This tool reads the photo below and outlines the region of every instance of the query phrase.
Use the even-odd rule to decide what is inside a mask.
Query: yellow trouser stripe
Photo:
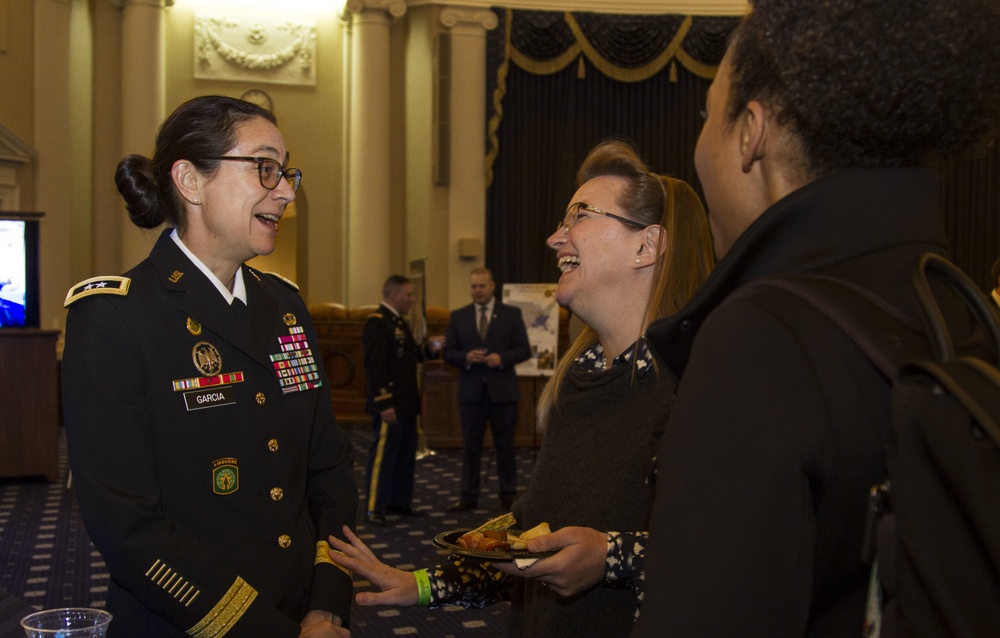
[[[383,459],[389,425],[384,419],[381,424],[378,443],[376,449],[376,455],[373,464],[368,495],[368,511],[374,511],[376,504],[377,490],[379,479],[381,466]]]

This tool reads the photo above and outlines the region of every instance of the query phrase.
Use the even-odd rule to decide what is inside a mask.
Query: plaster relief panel
[[[228,16],[198,12],[195,16],[194,59],[194,78],[199,79],[227,80],[315,86],[316,82],[316,31],[315,20],[286,20],[269,16]]]

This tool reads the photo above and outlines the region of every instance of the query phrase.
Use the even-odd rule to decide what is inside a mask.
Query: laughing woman
[[[578,188],[557,230],[547,239],[562,271],[556,298],[588,325],[563,358],[539,401],[538,419],[546,434],[527,490],[512,508],[522,530],[546,521],[555,532],[529,541],[530,552],[557,552],[521,570],[511,562],[497,562],[488,568],[477,562],[457,559],[431,570],[408,573],[385,566],[347,530],[350,545],[331,538],[331,545],[345,553],[333,558],[380,588],[382,592],[362,592],[355,597],[360,605],[458,605],[478,607],[500,600],[511,600],[509,636],[626,636],[630,631],[642,597],[644,541],[654,489],[647,479],[669,410],[674,380],[646,346],[644,331],[652,320],[672,315],[688,300],[712,267],[711,244],[703,207],[691,187],[682,181],[651,173],[632,147],[619,141],[604,141],[590,152],[578,173]]]
[[[352,582],[325,557],[326,538],[354,520],[358,494],[353,478],[353,446],[335,423],[321,361],[309,361],[309,343],[317,342],[304,302],[290,282],[248,267],[244,261],[274,250],[280,217],[295,195],[302,173],[287,166],[288,152],[272,114],[248,102],[206,95],[182,104],[160,127],[153,158],[130,154],[120,162],[115,179],[134,224],[147,229],[167,224],[149,257],[123,276],[83,281],[70,291],[63,369],[63,395],[68,449],[82,518],[110,573],[106,607],[114,614],[107,636],[161,638],[180,636],[347,637]]]

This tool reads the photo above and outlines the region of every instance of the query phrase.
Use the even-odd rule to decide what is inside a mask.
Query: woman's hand
[[[350,632],[346,629],[340,626],[340,619],[334,616],[332,613],[318,610],[312,610],[307,613],[301,623],[300,638],[350,638]]]
[[[344,525],[343,532],[350,544],[333,536],[329,537],[330,550],[329,555],[333,561],[366,579],[379,588],[381,592],[358,592],[355,597],[356,602],[362,606],[386,605],[395,606],[415,606],[418,602],[418,590],[415,576],[411,573],[392,568],[379,561],[371,551],[348,527]]]
[[[589,588],[603,580],[607,555],[607,534],[590,528],[570,526],[552,533],[531,539],[527,542],[529,552],[540,552],[557,551],[555,555],[541,559],[523,569],[519,569],[514,561],[494,562],[493,567],[507,574],[534,579],[546,584],[556,593],[565,597],[572,596]]]

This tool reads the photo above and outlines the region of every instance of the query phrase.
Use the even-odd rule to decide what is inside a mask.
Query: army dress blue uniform
[[[316,337],[303,301],[292,284],[242,265],[248,310],[241,319],[220,292],[174,242],[166,230],[147,259],[122,277],[94,278],[70,290],[63,368],[64,413],[74,485],[86,528],[111,573],[106,607],[114,614],[108,636],[145,637],[190,636],[299,636],[302,616],[311,609],[330,611],[348,623],[353,579],[329,560],[325,538],[354,523],[358,498],[352,470],[353,446],[335,421]]]
[[[417,375],[417,363],[429,357],[424,347],[416,343],[406,321],[383,303],[375,312],[367,317],[363,327],[362,339],[367,387],[366,411],[372,416],[373,439],[367,462],[368,491],[367,511],[379,512],[409,507],[412,501],[417,441],[417,419],[421,410],[421,400]],[[393,407],[397,421],[391,425],[382,419],[381,412]]]

